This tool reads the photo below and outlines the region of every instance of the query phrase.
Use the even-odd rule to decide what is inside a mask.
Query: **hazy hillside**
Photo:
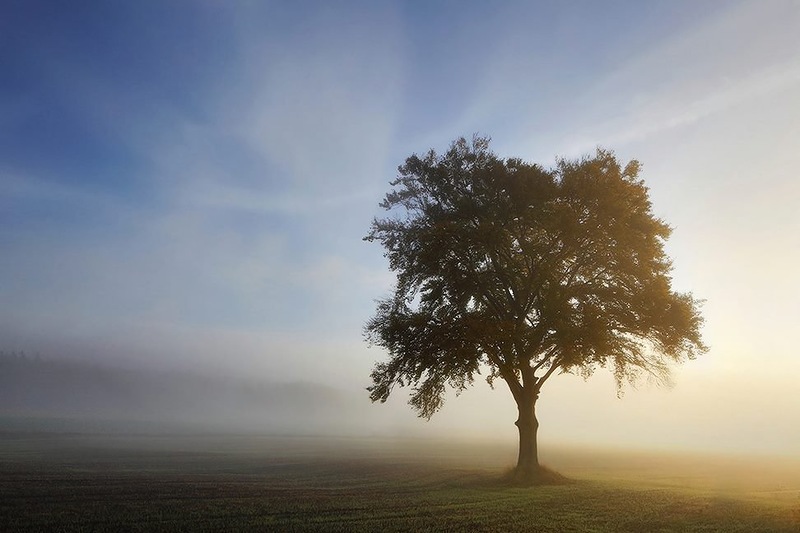
[[[308,383],[267,383],[185,373],[125,369],[73,360],[47,360],[14,354],[0,354],[0,430],[28,426],[34,429],[46,429],[48,425],[56,429],[137,430],[219,430],[303,434],[345,434],[364,430],[369,406],[367,399],[323,385]]]

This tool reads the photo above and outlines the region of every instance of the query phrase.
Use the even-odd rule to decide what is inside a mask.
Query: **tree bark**
[[[539,464],[537,436],[539,424],[535,414],[535,405],[539,395],[534,391],[524,390],[517,402],[519,416],[516,422],[519,432],[519,450],[518,461],[515,471],[515,477],[522,481],[533,481],[539,476],[541,469]]]

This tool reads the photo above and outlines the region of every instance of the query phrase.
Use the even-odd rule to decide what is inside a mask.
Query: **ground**
[[[555,531],[635,532],[681,531],[800,532],[800,464],[788,460],[567,450],[550,452],[549,464],[576,481],[572,484],[526,488],[509,487],[500,481],[514,459],[509,449],[493,444],[452,444],[418,441],[217,436],[105,436],[26,434],[0,434],[0,531]]]

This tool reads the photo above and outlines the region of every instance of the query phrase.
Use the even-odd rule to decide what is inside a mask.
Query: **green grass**
[[[345,440],[216,438],[176,439],[123,438],[95,440],[77,436],[55,439],[39,437],[15,438],[0,438],[0,531],[566,531],[623,532],[800,531],[800,472],[777,464],[774,472],[763,465],[730,467],[730,463],[693,458],[582,452],[553,454],[551,464],[577,481],[570,485],[511,488],[498,483],[509,460],[505,450],[489,447],[445,447],[435,444]],[[760,475],[751,486],[736,483],[751,467]]]

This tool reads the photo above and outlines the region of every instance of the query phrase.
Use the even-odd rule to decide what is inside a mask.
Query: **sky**
[[[490,135],[497,154],[552,165],[558,157],[581,157],[601,146],[641,162],[656,214],[675,228],[666,250],[674,260],[673,287],[704,299],[706,355],[675,370],[670,389],[643,383],[618,398],[611,375],[601,370],[588,380],[558,375],[549,381],[539,402],[542,441],[787,453],[800,449],[800,357],[795,340],[800,311],[800,178],[800,3],[793,0],[729,1],[325,2],[214,1],[54,2],[11,0],[0,6],[0,335],[0,350],[22,350],[48,357],[80,357],[112,363],[334,385],[350,391],[364,391],[372,364],[386,355],[365,343],[361,332],[378,299],[390,293],[393,279],[379,245],[362,241],[399,164],[412,153],[446,149],[457,136]],[[396,418],[398,431],[515,437],[513,401],[507,391],[477,382],[475,388],[449,401],[431,422],[416,421],[400,392],[381,408]]]

